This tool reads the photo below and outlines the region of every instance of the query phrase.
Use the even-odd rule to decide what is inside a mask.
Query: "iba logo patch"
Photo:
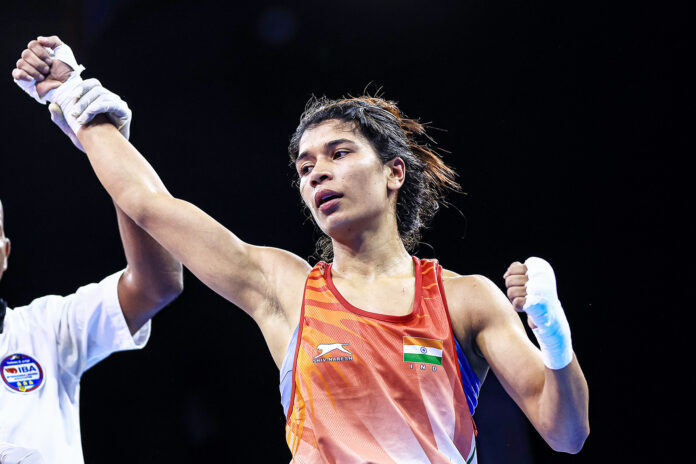
[[[33,358],[25,354],[18,353],[5,357],[0,364],[0,375],[4,383],[13,391],[23,393],[31,392],[39,388],[43,383],[44,378],[43,371],[39,363]]]

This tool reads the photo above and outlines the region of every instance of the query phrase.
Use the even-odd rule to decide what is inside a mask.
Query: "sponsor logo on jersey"
[[[403,361],[410,363],[425,363],[438,365],[442,365],[443,341],[439,340],[430,339],[415,337],[403,336]]]
[[[313,358],[313,362],[316,363],[331,361],[352,361],[353,359],[352,353],[344,347],[350,345],[347,343],[333,343],[331,344],[319,344],[316,348],[319,353]],[[346,354],[347,356],[340,355],[342,353]]]
[[[0,364],[0,376],[7,387],[16,392],[27,393],[36,390],[43,384],[44,378],[43,370],[39,362],[30,356],[19,353],[15,353],[4,358]]]

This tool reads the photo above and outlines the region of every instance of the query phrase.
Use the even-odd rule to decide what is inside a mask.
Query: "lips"
[[[315,205],[318,209],[324,213],[333,208],[333,205],[336,205],[339,198],[343,197],[343,194],[332,190],[324,189],[317,192],[314,197],[315,201]]]

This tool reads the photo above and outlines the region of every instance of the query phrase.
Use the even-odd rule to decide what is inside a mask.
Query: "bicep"
[[[477,319],[476,343],[496,377],[509,395],[529,417],[535,408],[544,385],[544,365],[538,350],[529,339],[520,318],[502,291],[486,278],[475,301],[478,307],[475,311],[481,316]]]
[[[280,281],[287,280],[293,281],[301,278],[302,274],[308,272],[308,264],[295,255],[275,248],[253,246],[243,241],[216,220],[191,203],[173,197],[166,193],[154,193],[150,199],[142,217],[138,218],[138,223],[192,272],[196,277],[213,290],[253,316],[256,309],[267,306],[282,298]]]

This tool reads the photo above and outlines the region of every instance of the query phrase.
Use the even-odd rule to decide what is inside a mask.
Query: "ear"
[[[387,188],[390,190],[399,190],[404,183],[405,182],[406,170],[405,162],[399,157],[395,157],[384,165],[387,176]]]
[[[2,267],[2,271],[6,270],[8,266],[8,258],[10,254],[11,248],[11,243],[9,239],[4,237],[3,241],[2,246],[4,249],[4,258],[2,264],[1,262]]]

